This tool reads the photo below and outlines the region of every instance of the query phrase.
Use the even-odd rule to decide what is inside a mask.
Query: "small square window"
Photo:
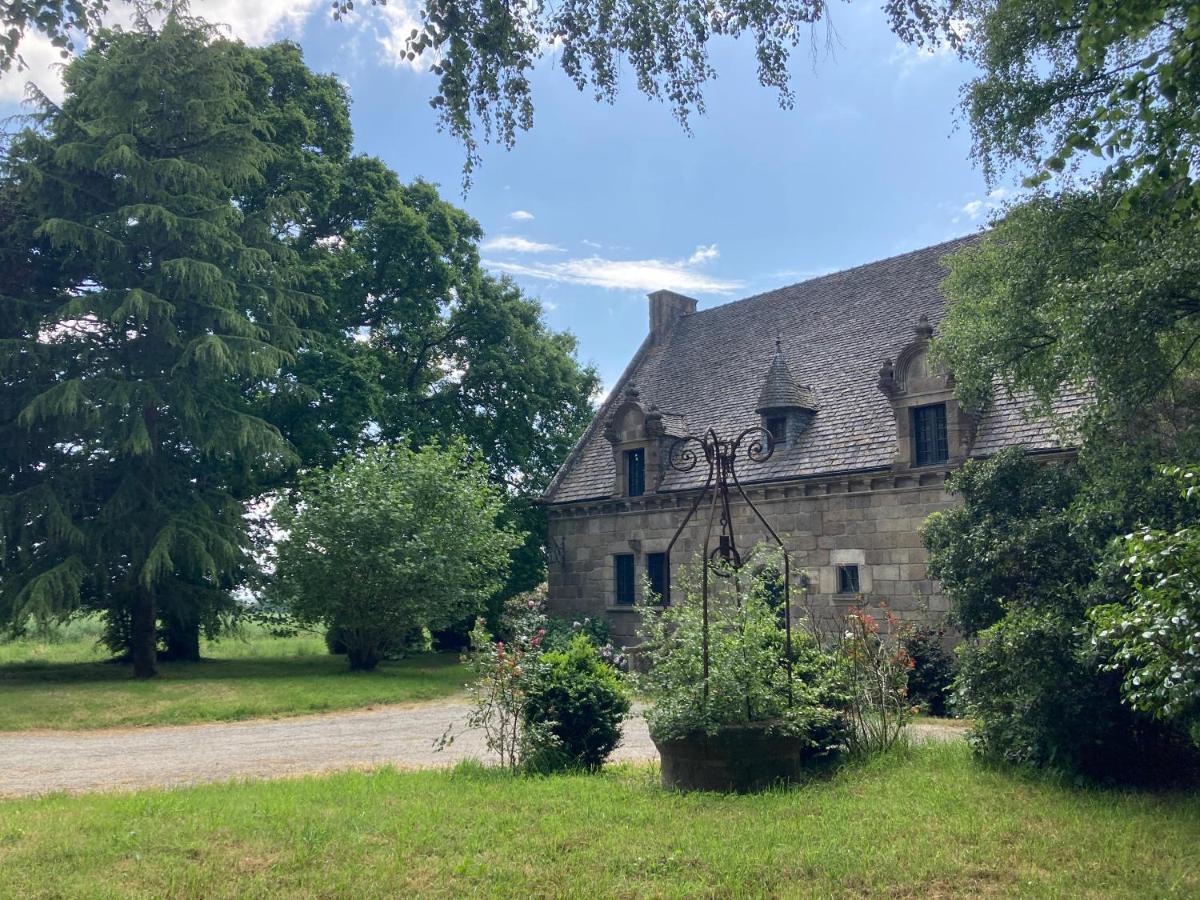
[[[619,554],[614,556],[615,580],[615,602],[619,605],[633,605],[635,601],[635,559],[633,554]]]
[[[856,565],[837,565],[837,573],[838,593],[843,594],[856,594],[860,593],[859,567]]]
[[[631,497],[640,496],[645,493],[645,452],[643,448],[625,451],[625,460],[627,495]]]
[[[648,553],[647,558],[647,574],[650,590],[658,597],[663,606],[670,603],[670,576],[668,559],[666,553]]]
[[[765,420],[765,429],[770,433],[771,437],[772,445],[777,446],[785,444],[787,437],[787,418],[784,416],[772,416]]]

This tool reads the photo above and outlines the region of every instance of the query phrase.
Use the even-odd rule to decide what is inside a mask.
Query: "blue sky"
[[[693,119],[693,135],[686,135],[665,106],[641,97],[628,83],[613,106],[579,93],[548,57],[534,75],[536,126],[510,151],[490,145],[467,196],[461,194],[462,149],[452,137],[439,132],[429,103],[435,77],[398,60],[393,52],[413,23],[412,11],[397,0],[348,22],[334,23],[319,0],[193,0],[193,11],[231,24],[235,34],[255,43],[286,37],[300,42],[311,67],[339,74],[350,86],[357,150],[380,156],[406,179],[424,177],[478,219],[487,233],[482,254],[491,270],[508,273],[545,305],[548,323],[578,335],[581,360],[596,364],[606,387],[611,385],[647,331],[646,292],[665,286],[698,298],[702,308],[975,231],[1012,185],[989,188],[969,157],[969,134],[956,109],[959,89],[972,70],[947,52],[922,53],[898,44],[877,5],[833,5],[837,41],[833,54],[812,58],[806,46],[797,49],[793,65],[796,104],[792,110],[780,110],[775,93],[757,84],[751,43],[722,41],[713,48],[718,78],[707,90],[707,115]],[[23,81],[31,78],[54,92],[53,54],[31,41],[23,49],[30,71],[0,80],[0,115],[16,111]]]

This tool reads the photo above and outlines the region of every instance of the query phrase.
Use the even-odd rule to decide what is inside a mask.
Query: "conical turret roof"
[[[792,375],[781,350],[781,342],[776,340],[776,352],[769,368],[756,407],[756,412],[763,413],[770,411],[796,409],[817,412],[818,406],[814,392],[807,386],[797,384]]]

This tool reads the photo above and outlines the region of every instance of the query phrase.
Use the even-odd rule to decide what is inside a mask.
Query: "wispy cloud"
[[[972,199],[960,207],[952,220],[952,224],[958,224],[965,219],[971,222],[975,222],[1003,208],[1005,201],[1011,198],[1013,192],[1002,187],[993,190],[984,197]]]
[[[533,253],[554,252],[562,251],[564,249],[557,245],[529,240],[523,237],[502,235],[486,240],[481,246],[483,250],[497,252]]]
[[[740,281],[719,278],[690,269],[688,261],[669,261],[656,259],[634,260],[610,260],[594,256],[555,263],[525,263],[497,260],[484,260],[485,265],[494,270],[521,277],[623,290],[652,291],[662,289],[708,294],[722,294],[731,292],[744,286]]]
[[[709,245],[698,245],[696,249],[688,259],[688,265],[699,265],[715,259],[719,257],[718,245],[714,243]]]
[[[516,221],[530,221],[535,219],[535,216],[531,213],[523,209],[519,209],[509,213],[509,218]]]

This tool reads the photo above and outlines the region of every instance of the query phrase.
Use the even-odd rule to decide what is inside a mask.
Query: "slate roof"
[[[876,386],[882,359],[893,358],[915,338],[913,328],[923,314],[936,326],[944,311],[942,256],[976,239],[966,237],[703,310],[678,320],[660,343],[644,342],[548,488],[545,502],[562,503],[610,497],[614,478],[612,447],[603,434],[602,422],[623,399],[626,386],[635,381],[644,409],[654,405],[673,420],[671,432],[699,434],[712,427],[725,438],[760,422],[756,407],[780,337],[783,359],[796,384],[809,386],[819,410],[799,440],[779,449],[771,459],[759,466],[739,460],[739,478],[749,482],[888,468],[895,458],[896,426],[891,404]],[[1050,422],[1025,420],[1026,401],[1001,391],[981,417],[973,453],[982,456],[1013,444],[1044,451],[1061,445]],[[697,473],[683,474],[668,469],[659,491],[681,490],[695,485]],[[1060,411],[1069,412],[1084,401],[1076,396],[1064,398]]]
[[[781,349],[781,341],[777,339],[777,349],[767,373],[755,409],[759,413],[770,410],[801,409],[815,411],[819,408],[813,390],[806,385],[798,385],[792,376]]]

